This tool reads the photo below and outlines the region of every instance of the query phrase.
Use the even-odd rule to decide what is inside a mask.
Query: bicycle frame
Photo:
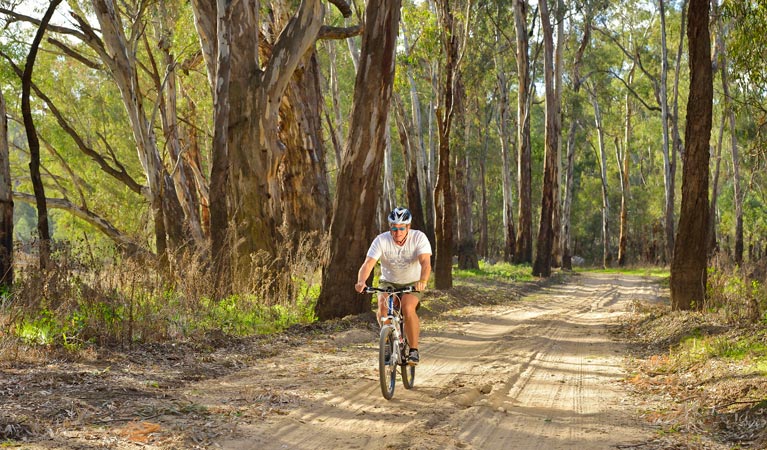
[[[385,294],[387,309],[387,315],[379,318],[381,324],[379,343],[379,379],[383,396],[388,400],[392,398],[396,382],[397,371],[401,374],[403,383],[406,389],[412,389],[415,372],[415,367],[407,364],[405,352],[409,349],[401,308],[401,294],[415,291],[414,286],[399,289],[384,289],[367,287],[364,293],[381,293]],[[383,301],[384,297],[378,300]]]
[[[388,313],[386,317],[381,319],[382,323],[381,328],[390,327],[393,329],[393,337],[394,335],[392,362],[400,365],[404,362],[400,347],[404,345],[405,335],[403,318],[401,312],[401,299],[398,294],[390,293],[387,297],[387,303]],[[395,300],[400,302],[400,307],[395,307]]]

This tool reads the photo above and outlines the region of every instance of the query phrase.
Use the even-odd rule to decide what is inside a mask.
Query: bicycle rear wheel
[[[403,384],[406,389],[412,389],[414,385],[415,371],[415,366],[407,364],[407,358],[409,354],[409,345],[405,337],[405,343],[402,349],[402,363],[400,368],[402,380]]]
[[[393,397],[396,381],[397,355],[394,354],[394,344],[393,327],[390,325],[386,325],[381,330],[379,345],[379,378],[381,391],[385,399],[389,400]]]

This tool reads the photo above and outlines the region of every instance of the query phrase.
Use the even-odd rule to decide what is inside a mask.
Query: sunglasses
[[[407,229],[407,227],[390,227],[390,230],[393,231],[403,231]]]

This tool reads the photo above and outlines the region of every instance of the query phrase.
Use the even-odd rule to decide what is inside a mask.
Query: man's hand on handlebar
[[[365,289],[367,287],[365,283],[363,282],[357,282],[355,285],[355,289],[358,293],[362,293]]]

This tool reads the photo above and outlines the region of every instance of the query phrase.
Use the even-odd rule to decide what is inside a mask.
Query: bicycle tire
[[[379,378],[382,395],[385,399],[390,400],[393,396],[396,383],[396,373],[397,369],[396,358],[394,354],[393,331],[393,326],[387,325],[381,329],[379,344]],[[386,361],[388,352],[389,358],[389,362]]]
[[[408,365],[406,362],[402,364],[401,371],[401,375],[403,384],[406,389],[411,389],[414,387],[415,369],[415,365]]]
[[[415,369],[415,365],[409,365],[407,362],[407,357],[409,353],[409,345],[406,337],[402,351],[401,376],[404,387],[409,390],[414,387]]]

